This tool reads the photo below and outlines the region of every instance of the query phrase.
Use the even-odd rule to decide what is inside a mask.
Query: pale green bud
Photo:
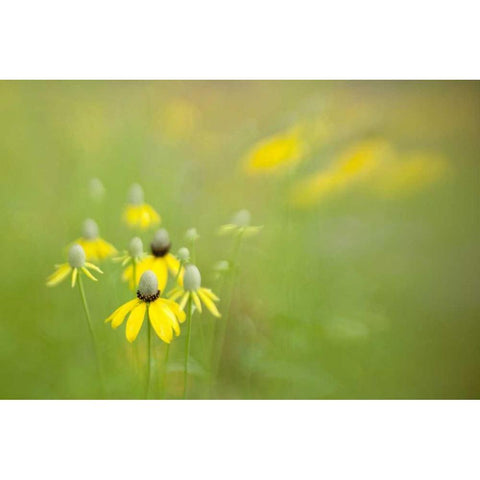
[[[140,205],[144,203],[144,193],[142,187],[137,183],[135,183],[131,185],[131,186],[128,193],[128,203],[134,205]]]
[[[184,262],[188,261],[190,257],[190,253],[188,249],[189,248],[183,247],[178,250],[177,255],[178,259]]]
[[[158,250],[167,248],[170,244],[170,239],[167,230],[164,229],[160,229],[155,232],[154,237],[151,243],[152,247],[153,248]]]
[[[235,214],[232,219],[232,223],[240,227],[246,227],[250,225],[251,217],[251,215],[249,211],[245,209],[242,209]]]
[[[191,228],[187,230],[185,234],[185,240],[190,243],[192,243],[196,241],[199,237],[199,235],[196,229],[197,228]]]
[[[150,270],[146,270],[140,278],[139,282],[138,289],[141,295],[148,297],[154,295],[158,292],[158,281],[157,277],[154,272]]]
[[[99,237],[99,231],[97,223],[92,219],[86,219],[83,223],[82,234],[83,238],[90,240],[93,240]]]
[[[199,269],[194,265],[190,264],[185,267],[185,271],[184,275],[183,280],[184,289],[188,291],[195,291],[199,289],[201,285],[201,275]]]
[[[226,272],[229,270],[230,266],[229,262],[226,260],[222,260],[217,262],[216,263],[214,266],[214,270],[218,272]]]
[[[105,193],[105,188],[103,184],[100,179],[96,178],[91,178],[93,179],[90,179],[88,187],[90,195],[93,199],[98,201],[102,199]]]
[[[141,239],[137,236],[132,238],[129,244],[129,248],[128,249],[130,256],[136,258],[141,256],[143,252],[143,243]]]
[[[79,244],[75,244],[70,247],[68,254],[68,261],[71,267],[76,268],[80,268],[84,266],[86,260],[86,256],[84,250]]]

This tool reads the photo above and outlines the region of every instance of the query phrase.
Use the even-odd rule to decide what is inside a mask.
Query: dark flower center
[[[141,294],[139,290],[137,290],[137,298],[147,303],[149,303],[154,301],[158,299],[160,295],[160,290],[156,290],[158,291],[154,294],[152,295],[145,295]]]
[[[168,246],[160,247],[155,247],[153,243],[151,243],[151,250],[152,254],[156,257],[162,257],[166,255],[169,251],[171,247],[171,244],[166,245]]]

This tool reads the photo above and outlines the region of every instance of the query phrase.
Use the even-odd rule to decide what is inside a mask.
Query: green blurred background
[[[230,256],[233,240],[215,233],[236,211],[245,207],[252,212],[252,224],[265,226],[259,235],[243,241],[230,313],[220,309],[229,323],[217,381],[209,386],[205,346],[215,322],[208,314],[193,317],[191,398],[287,399],[348,398],[479,398],[480,392],[480,275],[479,220],[480,82],[150,81],[4,81],[0,83],[2,253],[0,344],[0,398],[141,398],[145,357],[145,327],[133,346],[126,341],[123,326],[114,331],[102,321],[132,294],[120,280],[121,266],[103,261],[104,274],[98,284],[85,283],[101,352],[106,384],[104,394],[98,394],[91,344],[78,291],[65,282],[51,289],[44,285],[55,264],[65,261],[65,246],[80,235],[82,221],[89,216],[99,223],[101,235],[122,251],[133,233],[120,221],[129,185],[137,181],[144,187],[146,200],[156,208],[173,241],[173,253],[185,244],[184,233],[190,226],[198,229],[197,258],[203,281],[225,300],[226,292],[222,279],[214,275],[213,264]],[[348,146],[372,137],[386,139],[399,153],[419,150],[441,155],[449,165],[441,177],[384,195],[373,194],[366,179],[301,209],[291,205],[289,193],[294,183],[330,166]],[[243,166],[245,155],[256,142],[300,123],[319,128],[298,165],[288,171],[249,175]],[[167,398],[180,397],[185,336],[185,331],[172,343]],[[165,345],[154,338],[154,393],[157,397]],[[101,179],[107,192],[99,203],[89,196],[88,183],[93,176]],[[141,235],[147,246],[152,232]]]

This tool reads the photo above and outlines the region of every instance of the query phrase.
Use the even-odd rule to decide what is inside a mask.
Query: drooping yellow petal
[[[168,305],[180,323],[184,322],[186,318],[186,314],[185,313],[176,302],[170,299],[162,299],[162,301]]]
[[[237,225],[233,224],[226,224],[224,225],[223,225],[219,228],[218,233],[220,235],[225,235],[233,233],[238,230],[239,227]]]
[[[146,302],[140,302],[133,309],[130,313],[127,321],[126,330],[126,338],[130,343],[134,341],[138,335],[143,323],[146,310]]]
[[[221,315],[218,310],[216,306],[213,302],[208,296],[203,288],[198,289],[198,294],[205,305],[210,312],[216,317],[221,317]]]
[[[75,287],[78,271],[78,269],[76,268],[74,268],[72,274],[72,276],[71,285],[73,289]]]
[[[103,271],[98,267],[94,264],[86,261],[85,266],[99,273],[103,274]]]
[[[158,288],[162,293],[167,283],[168,277],[168,268],[166,260],[162,257],[153,257],[151,264],[151,270],[153,270],[157,277],[158,281]]]
[[[179,323],[176,316],[174,312],[170,307],[169,303],[164,301],[164,299],[159,299],[158,303],[163,313],[169,320],[171,328],[172,328],[177,336],[180,334],[180,330]]]
[[[118,308],[104,321],[106,322],[111,321],[112,328],[116,328],[122,324],[126,316],[140,301],[138,299],[134,299],[129,301]]]
[[[91,274],[87,268],[83,267],[81,267],[82,272],[89,278],[94,281],[98,281],[97,278],[96,278]]]
[[[150,322],[157,336],[165,342],[170,343],[172,339],[172,328],[170,319],[166,315],[161,307],[161,304],[157,301],[150,303],[149,309],[149,314]]]
[[[47,280],[46,285],[50,287],[51,286],[55,286],[68,276],[72,268],[68,263],[66,263],[58,266],[57,270],[47,278]]]
[[[186,291],[180,301],[179,305],[182,310],[184,310],[186,304],[190,294],[191,293],[187,291],[187,293]]]
[[[150,205],[146,204],[140,205],[128,205],[125,209],[123,218],[126,223],[131,227],[143,229],[143,230],[148,228],[153,225],[159,224],[161,220],[160,217],[154,209]]]
[[[210,298],[215,301],[219,301],[220,300],[219,297],[214,294],[211,289],[205,288],[202,287],[202,291]]]
[[[201,303],[199,298],[197,294],[197,292],[191,292],[191,295],[194,303],[198,311],[201,313],[202,311]]]
[[[95,242],[96,248],[96,254],[98,259],[101,260],[112,256],[118,253],[116,248],[111,244],[107,242],[101,238],[97,238],[94,242]]]

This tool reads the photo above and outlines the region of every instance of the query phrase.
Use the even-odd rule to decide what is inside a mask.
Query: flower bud
[[[194,265],[190,264],[185,267],[185,271],[183,279],[183,285],[185,290],[190,291],[195,291],[199,289],[201,285],[201,275],[199,269]]]
[[[167,248],[170,244],[170,239],[167,230],[164,229],[160,229],[155,232],[154,237],[151,243],[152,247],[153,248],[158,250]]]
[[[129,244],[128,251],[131,257],[136,258],[142,255],[143,251],[143,243],[141,239],[137,236],[132,238]]]
[[[96,178],[92,178],[89,182],[88,187],[89,193],[92,198],[97,201],[100,201],[103,197],[105,193],[105,188],[103,184],[100,179]]]
[[[146,270],[142,275],[139,280],[138,289],[141,295],[147,297],[155,295],[158,291],[158,281],[157,277],[154,272],[150,270]]]
[[[80,268],[84,266],[86,260],[86,256],[83,248],[79,244],[75,244],[70,247],[68,254],[68,261],[71,267],[76,268]]]
[[[215,263],[214,268],[215,271],[223,273],[228,271],[230,267],[230,265],[228,261],[226,260],[222,260]]]
[[[199,235],[196,229],[197,228],[191,228],[187,230],[185,234],[185,240],[190,243],[192,243],[196,241],[199,237]]]
[[[144,203],[144,193],[142,187],[137,183],[135,183],[131,185],[131,186],[128,193],[128,203],[134,205],[140,205]]]
[[[177,256],[179,260],[184,262],[188,261],[190,257],[190,253],[188,249],[189,248],[183,247],[179,249],[177,253]]]
[[[232,223],[240,227],[245,227],[249,225],[251,220],[251,215],[249,211],[245,209],[242,209],[235,214],[232,219]]]
[[[92,219],[86,219],[83,223],[82,234],[83,238],[90,240],[93,240],[99,237],[99,231],[97,223]]]

